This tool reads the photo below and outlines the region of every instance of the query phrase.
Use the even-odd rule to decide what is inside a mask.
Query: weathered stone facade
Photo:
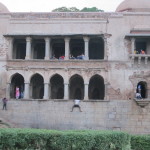
[[[1,3],[0,7],[0,23],[0,91],[0,96],[9,98],[8,107],[8,111],[4,111],[0,110],[1,117],[11,123],[19,127],[27,127],[57,129],[103,129],[120,130],[135,133],[150,133],[149,103],[150,93],[150,35],[150,10],[139,5],[132,9],[128,9],[127,5],[123,3],[118,7],[116,12],[106,13],[95,12],[91,13],[16,13],[9,12]],[[81,105],[83,112],[81,113],[76,109],[72,112],[70,112],[73,103],[72,99],[82,99]],[[139,84],[141,87],[140,91],[144,100],[137,101],[134,94],[138,91]],[[15,90],[17,86],[24,95],[19,99],[15,99]],[[84,59],[78,59],[80,54],[84,54]],[[139,54],[142,48],[146,54]],[[65,59],[60,59],[60,56],[65,56]],[[135,49],[139,52],[138,54],[135,54]],[[71,55],[76,59],[71,59]]]

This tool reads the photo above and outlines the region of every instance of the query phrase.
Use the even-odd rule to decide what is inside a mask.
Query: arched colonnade
[[[20,92],[20,98],[29,99],[77,99],[86,100],[90,99],[97,100],[104,100],[105,98],[106,92],[106,88],[105,84],[104,79],[101,75],[96,74],[91,76],[88,80],[83,78],[81,75],[77,74],[72,75],[68,80],[68,82],[59,74],[53,74],[49,79],[47,83],[46,80],[41,73],[36,73],[29,77],[29,81],[25,81],[25,76],[20,74],[21,73],[16,73],[12,75],[11,75],[9,79],[9,83],[7,83],[7,96],[10,98],[15,98],[16,87],[18,87]]]

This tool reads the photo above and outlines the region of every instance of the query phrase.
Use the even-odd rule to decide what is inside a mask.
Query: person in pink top
[[[20,95],[19,87],[16,87],[16,99],[19,99]]]

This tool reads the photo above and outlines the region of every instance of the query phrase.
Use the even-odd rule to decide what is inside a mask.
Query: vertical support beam
[[[107,93],[108,87],[108,82],[105,82],[104,87],[105,85],[105,93],[104,100],[109,100],[108,91]]]
[[[131,44],[132,54],[134,54],[135,46],[135,38],[131,38]]]
[[[69,59],[69,55],[70,51],[69,48],[69,44],[70,38],[66,37],[65,40],[65,60],[68,60]]]
[[[149,58],[145,56],[145,65],[147,65],[148,59]]]
[[[51,99],[51,84],[49,84],[49,99]]]
[[[69,97],[69,84],[68,83],[64,83],[64,99],[67,99],[68,101]]]
[[[8,55],[8,59],[13,59],[13,46],[14,38],[11,37],[7,40],[9,40],[9,44]]]
[[[141,63],[141,57],[139,55],[138,60],[138,65],[142,64]]]
[[[89,60],[89,37],[83,37],[84,41],[85,49],[85,60]]]
[[[44,99],[49,99],[49,83],[44,83]]]
[[[132,65],[134,64],[134,61],[135,57],[133,56],[131,57]]]
[[[85,83],[84,86],[84,100],[88,100],[89,99],[88,94],[88,89],[89,83]]]
[[[6,88],[6,98],[10,99],[10,84],[12,83],[7,83]]]
[[[25,88],[24,95],[24,99],[29,99],[30,95],[29,97],[29,83],[25,83]]]
[[[104,60],[107,60],[108,59],[107,52],[107,37],[104,37]]]
[[[26,57],[25,58],[26,60],[31,59],[31,39],[32,41],[31,37],[27,37],[26,40]]]
[[[49,60],[50,58],[50,38],[46,37],[45,40],[45,60]]]

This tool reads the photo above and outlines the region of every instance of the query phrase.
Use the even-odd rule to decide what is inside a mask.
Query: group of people
[[[70,55],[69,59],[80,59],[84,60],[85,58],[84,54],[82,53],[82,54],[77,56],[77,57],[72,56],[74,55]]]
[[[79,56],[75,57],[72,55],[70,55],[69,59],[80,59],[84,60],[85,59],[85,55],[84,54],[80,54],[82,55],[77,55]],[[62,55],[58,58],[54,57],[56,56],[54,55],[50,58],[56,60],[56,59],[59,60],[64,60],[66,58],[64,57],[66,56]]]
[[[142,48],[139,52],[139,50],[134,50],[134,53],[137,54],[145,54],[145,52]]]

